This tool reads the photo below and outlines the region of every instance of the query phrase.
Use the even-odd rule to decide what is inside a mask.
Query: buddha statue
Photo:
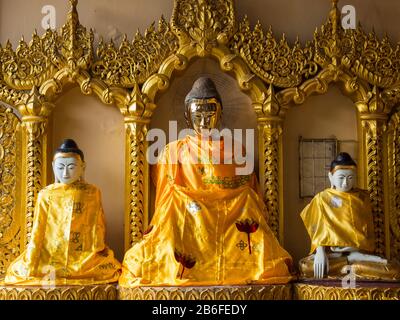
[[[311,255],[301,260],[299,266],[302,278],[324,279],[340,279],[351,273],[357,280],[376,280],[393,281],[400,280],[400,265],[394,261],[389,263],[386,259],[373,254],[375,249],[374,227],[369,194],[365,191],[356,188],[356,164],[348,153],[340,153],[332,163],[328,175],[332,187],[317,194],[302,212],[301,216],[311,240]]]
[[[83,153],[72,139],[66,139],[56,151],[52,162],[55,179],[55,183],[48,186],[39,192],[35,207],[32,231],[29,243],[25,251],[8,267],[4,281],[6,285],[29,286],[93,285],[117,282],[120,274],[121,265],[114,257],[113,251],[108,248],[105,243],[105,223],[99,188],[85,182],[83,178],[85,165]]]
[[[185,116],[195,133],[166,145],[160,154],[152,176],[156,186],[155,212],[142,240],[134,245],[125,255],[122,274],[119,281],[119,285],[126,288],[141,286],[203,286],[226,285],[271,284],[285,284],[292,279],[292,258],[280,245],[267,224],[264,203],[258,192],[256,177],[253,171],[246,175],[239,175],[235,172],[239,165],[234,161],[213,161],[209,154],[219,154],[223,157],[233,156],[228,151],[224,152],[224,140],[210,141],[212,129],[217,129],[221,118],[222,108],[221,99],[214,84],[211,79],[202,77],[197,80],[185,100]]]

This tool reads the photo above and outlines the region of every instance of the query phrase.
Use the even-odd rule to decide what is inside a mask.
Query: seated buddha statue
[[[30,286],[90,285],[117,282],[120,274],[121,265],[114,257],[113,251],[108,248],[105,243],[105,223],[99,188],[84,181],[83,176],[85,166],[84,155],[73,140],[66,139],[55,153],[52,165],[56,181],[39,192],[35,207],[31,237],[26,249],[7,269],[5,280],[5,285]]]
[[[119,281],[119,285],[126,288],[141,286],[196,286],[270,284],[285,284],[292,279],[292,258],[279,244],[268,226],[263,201],[258,192],[256,178],[253,171],[246,175],[238,175],[236,169],[240,166],[234,161],[211,161],[210,154],[218,154],[228,157],[233,155],[228,152],[224,153],[224,140],[210,141],[207,132],[218,127],[222,110],[221,100],[213,81],[208,78],[198,78],[185,100],[185,117],[193,128],[193,134],[168,144],[160,154],[152,176],[156,186],[155,211],[149,226],[141,241],[135,244],[125,255],[122,274]]]
[[[356,182],[356,164],[348,153],[340,153],[331,164],[328,176],[332,187],[317,194],[302,212],[301,216],[311,240],[311,255],[301,260],[299,266],[302,278],[327,279],[339,279],[351,273],[357,280],[376,280],[393,281],[400,280],[400,265],[396,261],[390,262],[383,258],[374,254],[375,246],[374,227],[369,194],[365,191],[355,188]]]

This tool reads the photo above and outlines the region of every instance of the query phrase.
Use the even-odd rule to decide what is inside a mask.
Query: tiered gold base
[[[354,288],[346,288],[342,287],[341,283],[335,282],[330,283],[328,282],[318,284],[316,283],[294,283],[294,300],[400,300],[400,283],[360,283]]]
[[[116,300],[118,296],[116,285],[94,285],[92,286],[60,286],[52,288],[34,287],[6,286],[0,286],[0,300]]]
[[[118,300],[236,300],[350,300],[400,300],[400,283],[365,283],[359,284],[354,288],[343,288],[339,282],[305,282],[285,285],[275,285],[263,286],[259,285],[251,286],[201,287],[150,287],[124,288],[113,285],[73,286],[63,286],[52,288],[32,287],[0,286],[0,300]]]
[[[119,288],[119,299],[122,300],[292,300],[292,285],[272,285],[264,286],[260,285],[248,286],[238,286],[193,287],[155,287]]]

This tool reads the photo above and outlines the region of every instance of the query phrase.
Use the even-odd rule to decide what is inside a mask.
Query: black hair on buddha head
[[[191,90],[187,95],[185,99],[185,105],[187,106],[192,100],[201,99],[208,99],[215,98],[220,104],[222,109],[222,103],[221,98],[212,79],[207,77],[200,77],[195,81]]]
[[[352,167],[357,167],[357,165],[355,162],[348,153],[344,152],[340,152],[335,159],[331,162],[330,170],[332,173],[337,166]]]
[[[77,143],[72,139],[65,139],[62,143],[60,147],[56,149],[55,154],[56,155],[60,153],[73,153],[79,155],[82,161],[84,161],[84,156],[83,152],[79,149]]]

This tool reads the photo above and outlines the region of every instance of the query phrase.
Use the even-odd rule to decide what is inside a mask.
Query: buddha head
[[[185,98],[185,117],[187,122],[194,130],[198,134],[209,133],[210,130],[218,128],[222,113],[222,108],[221,99],[214,83],[210,78],[205,77],[201,77],[196,80],[191,90]]]
[[[84,158],[84,154],[78,147],[75,141],[71,139],[65,139],[59,148],[55,152],[52,165],[56,183],[71,184],[82,179],[85,167]]]
[[[342,152],[332,161],[329,174],[329,178],[332,188],[333,188],[339,191],[346,192],[350,192],[356,185],[356,164],[349,154],[344,152]]]

